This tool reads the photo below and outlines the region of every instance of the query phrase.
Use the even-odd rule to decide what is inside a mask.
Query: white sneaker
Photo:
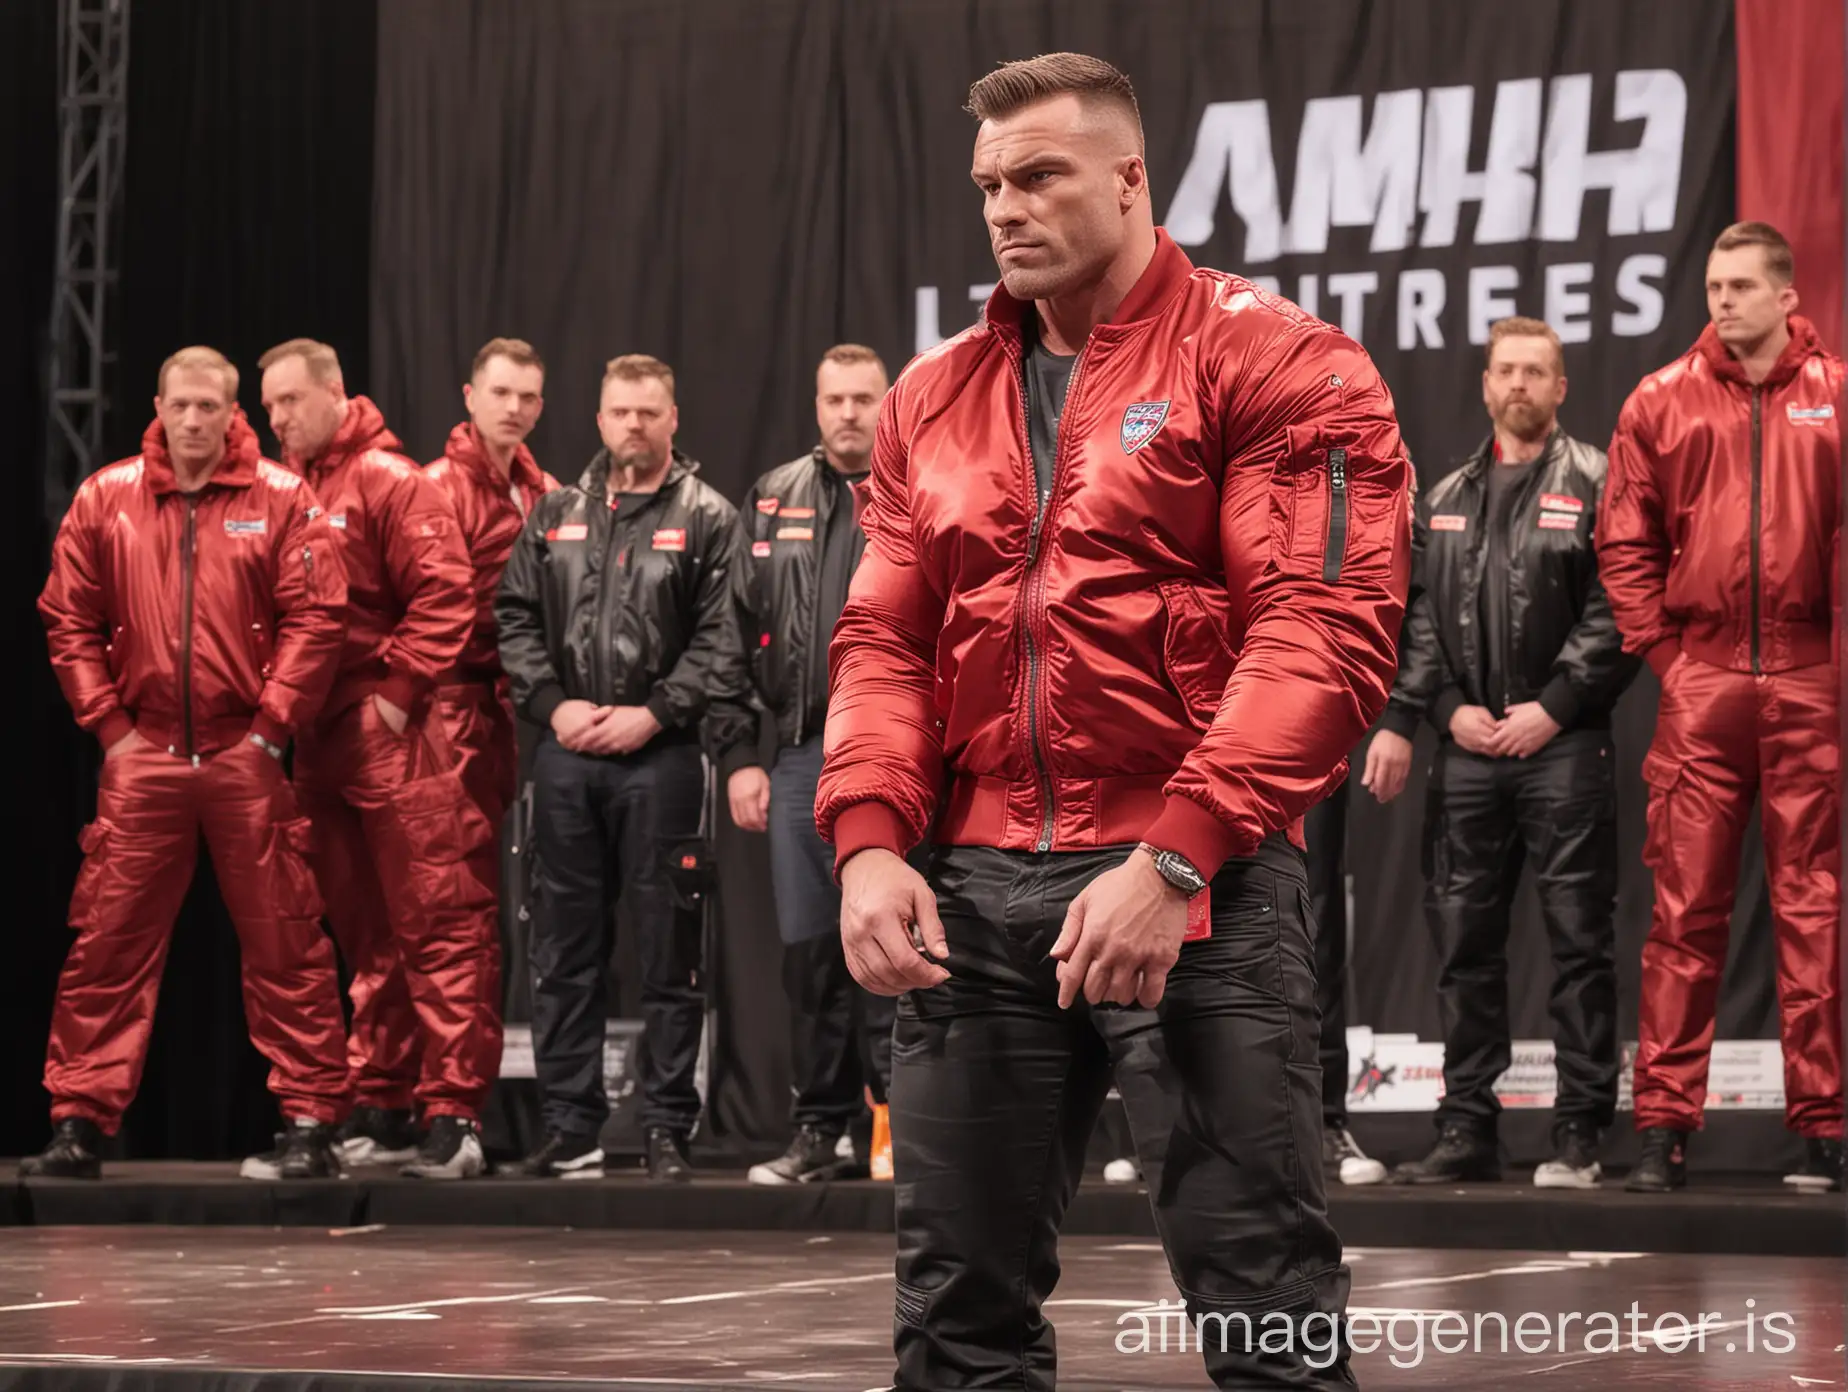
[[[1599,1134],[1584,1123],[1570,1122],[1562,1126],[1556,1136],[1557,1155],[1538,1166],[1534,1174],[1534,1184],[1536,1188],[1589,1190],[1597,1188],[1602,1173],[1598,1158]]]
[[[355,1108],[339,1131],[336,1144],[342,1161],[351,1166],[400,1165],[417,1159],[420,1139],[412,1114],[405,1110],[389,1110],[363,1104]]]
[[[391,1149],[382,1145],[376,1139],[366,1136],[357,1136],[342,1142],[338,1147],[341,1157],[346,1164],[354,1166],[376,1166],[401,1165],[417,1159],[418,1148]]]
[[[415,1159],[400,1171],[406,1177],[443,1180],[477,1177],[485,1172],[486,1164],[477,1124],[467,1119],[450,1116],[440,1116],[432,1120],[429,1132]]]
[[[1104,1168],[1103,1177],[1108,1184],[1123,1184],[1139,1182],[1142,1176],[1138,1165],[1133,1159],[1119,1158],[1108,1162]]]
[[[1387,1175],[1386,1166],[1379,1160],[1366,1156],[1345,1127],[1324,1126],[1324,1171],[1346,1186],[1362,1186],[1382,1183]]]
[[[1556,1159],[1543,1163],[1535,1169],[1533,1184],[1539,1188],[1588,1190],[1597,1188],[1601,1175],[1601,1165],[1595,1161],[1584,1167],[1575,1167]]]

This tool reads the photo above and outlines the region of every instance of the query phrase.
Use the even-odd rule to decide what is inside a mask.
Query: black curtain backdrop
[[[844,145],[855,136],[842,101],[841,5],[794,0],[456,5],[446,0],[395,0],[381,9],[372,384],[387,417],[420,458],[433,458],[462,410],[460,389],[477,346],[497,334],[530,338],[548,362],[547,407],[531,443],[544,467],[574,479],[597,446],[594,418],[603,362],[621,352],[653,352],[677,368],[682,444],[714,485],[736,501],[756,474],[813,444],[813,365],[853,318],[841,311],[849,215],[843,200]],[[789,1036],[764,837],[740,834],[720,812],[717,846],[722,885],[710,979],[718,1010],[709,1123],[716,1138],[750,1143],[782,1140],[789,1110]]]
[[[1254,156],[1250,109],[1215,106],[1262,99],[1282,221],[1293,245],[1314,246],[1319,218],[1298,215],[1299,144],[1333,150],[1343,113],[1319,106],[1315,141],[1302,136],[1308,101],[1359,96],[1359,139],[1381,118],[1378,94],[1473,87],[1467,170],[1488,162],[1497,81],[1539,80],[1538,120],[1581,99],[1569,76],[1586,75],[1589,150],[1634,149],[1649,130],[1650,93],[1618,73],[1672,69],[1687,95],[1671,220],[1626,207],[1613,234],[1609,193],[1587,194],[1575,236],[1484,238],[1477,203],[1464,201],[1450,245],[1420,246],[1421,213],[1401,251],[1337,198],[1325,248],[1266,256],[1251,171],[1209,199],[1214,231],[1188,249],[1198,262],[1269,277],[1304,301],[1313,274],[1323,316],[1343,316],[1331,275],[1377,275],[1357,327],[1391,381],[1426,485],[1469,449],[1483,428],[1469,326],[1470,270],[1511,267],[1482,281],[1521,313],[1546,313],[1549,266],[1557,310],[1592,327],[1569,347],[1568,429],[1600,441],[1636,377],[1679,353],[1700,327],[1700,253],[1733,207],[1733,50],[1728,0],[1494,7],[1326,0],[1232,6],[1177,0],[890,0],[875,6],[844,0],[325,0],[300,8],[173,0],[136,9],[111,453],[131,453],[148,416],[158,361],[185,342],[213,342],[245,368],[242,398],[272,449],[257,403],[256,354],[280,338],[311,333],[339,347],[351,385],[377,396],[414,454],[432,458],[460,410],[459,386],[475,347],[497,332],[531,337],[553,367],[536,450],[554,472],[573,475],[594,447],[594,398],[602,361],[620,351],[658,352],[680,370],[683,443],[734,499],[758,472],[812,444],[812,364],[834,340],[871,342],[893,365],[973,319],[971,292],[994,278],[966,170],[972,126],[960,108],[968,83],[998,61],[1060,46],[1093,50],[1128,67],[1142,96],[1158,215],[1169,218],[1210,109],[1235,138],[1200,169]],[[38,493],[56,175],[55,0],[0,8],[9,142],[0,143],[15,261],[4,342],[32,505],[12,509],[8,615],[34,738],[17,751],[13,966],[0,989],[0,1154],[36,1149],[46,1133],[40,1069],[79,829],[93,812],[96,751],[74,729],[51,679],[35,610],[48,544]],[[123,1138],[123,1154],[227,1157],[264,1145],[275,1114],[243,1029],[236,946],[206,870],[178,923],[145,1083]],[[763,844],[722,819],[716,1130],[753,1143],[781,1138],[788,1108],[787,1028]],[[1435,1037],[1434,967],[1418,912],[1419,781],[1386,810],[1356,789],[1350,830],[1357,905],[1354,1020]],[[1633,1030],[1636,958],[1650,903],[1636,769],[1653,724],[1655,685],[1645,674],[1622,711],[1624,1031]],[[1761,871],[1747,861],[1719,1034],[1770,1037],[1775,1017]],[[1529,900],[1511,954],[1516,1033],[1544,1038],[1547,968]],[[1439,272],[1446,299],[1436,316],[1400,313],[1409,271]],[[1500,142],[1534,136],[1516,86]],[[1301,167],[1353,188],[1356,167],[1310,157]],[[1394,172],[1374,169],[1391,207]],[[1410,279],[1428,306],[1434,281]]]
[[[35,607],[48,555],[43,480],[47,336],[57,213],[57,121],[56,0],[35,0],[0,7],[0,125],[11,137],[0,141],[0,186],[8,191],[0,212],[13,272],[0,281],[0,382],[13,448],[14,494],[4,513],[5,617],[8,650],[14,653],[16,719],[23,717],[33,737],[16,742],[9,763],[9,970],[0,977],[0,1155],[42,1145],[46,1134],[44,1095],[39,1083],[53,984],[68,941],[62,908],[75,873],[78,782],[68,718],[45,658],[45,644]]]
[[[973,123],[961,109],[969,83],[1000,61],[1058,48],[1089,50],[1123,65],[1139,86],[1157,211],[1198,262],[1258,276],[1360,335],[1391,383],[1425,487],[1457,464],[1487,431],[1478,382],[1487,321],[1517,311],[1567,325],[1568,430],[1601,444],[1633,383],[1683,350],[1704,323],[1701,270],[1709,241],[1734,215],[1731,0],[1471,7],[1430,0],[1305,0],[1227,5],[1201,0],[887,0],[883,3],[572,0],[535,8],[512,0],[397,0],[381,9],[372,385],[403,436],[428,456],[459,413],[459,386],[474,348],[494,333],[531,338],[549,361],[548,411],[534,442],[548,468],[569,476],[595,447],[595,391],[604,359],[638,349],[665,356],[679,371],[683,442],[727,495],[813,442],[811,368],[831,341],[870,342],[895,366],[971,321],[994,273],[967,170]],[[1435,961],[1421,921],[1418,841],[1430,731],[1413,785],[1387,809],[1356,788],[1348,838],[1356,904],[1353,1020],[1436,1038]],[[774,1137],[786,1123],[787,1053],[762,845],[724,825],[719,1130]],[[1645,673],[1621,708],[1623,1031],[1634,1031],[1637,960],[1650,906],[1638,768],[1653,727],[1656,686]],[[1746,865],[1721,1036],[1770,1037],[1776,1024],[1761,872]],[[1546,1038],[1547,961],[1531,893],[1524,894],[1510,959],[1516,1035]],[[1656,162],[1599,158],[1643,147]]]
[[[233,0],[167,0],[132,11],[125,198],[106,442],[111,458],[133,454],[151,414],[160,361],[181,345],[204,342],[225,351],[242,370],[241,402],[274,452],[261,411],[256,357],[270,344],[302,333],[327,339],[363,381],[367,360],[373,104],[377,25],[375,0],[320,0],[312,6],[249,5]],[[64,914],[78,862],[76,832],[93,813],[98,750],[75,729],[51,676],[34,604],[44,578],[49,542],[37,505],[13,509],[9,614],[28,670],[35,738],[16,756],[27,856],[16,879],[15,957],[0,989],[6,1064],[0,1154],[37,1150],[49,1128],[40,1077],[55,979],[69,941]],[[175,926],[144,1082],[119,1139],[123,1156],[229,1157],[268,1147],[277,1116],[264,1084],[268,1066],[248,1043],[239,988],[237,943],[202,854],[201,872]],[[42,344],[48,315],[56,205],[56,0],[5,6],[6,62],[17,67],[5,98],[19,113],[6,157],[24,160],[7,211],[26,225],[14,245],[26,253],[15,322],[33,360],[6,380],[34,383],[28,435],[43,422]],[[18,461],[39,485],[37,444]]]

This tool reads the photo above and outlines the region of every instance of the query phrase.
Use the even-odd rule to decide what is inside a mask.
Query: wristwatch
[[[248,737],[249,742],[255,745],[272,758],[280,762],[283,758],[285,753],[284,748],[266,739],[256,732],[251,732]]]
[[[1190,899],[1208,888],[1208,883],[1190,861],[1177,852],[1161,850],[1145,842],[1139,844],[1138,849],[1147,853],[1153,858],[1157,871],[1169,883],[1179,889]]]

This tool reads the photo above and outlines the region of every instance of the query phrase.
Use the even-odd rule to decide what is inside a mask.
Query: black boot
[[[1804,1192],[1814,1193],[1839,1192],[1844,1186],[1844,1149],[1842,1140],[1823,1138],[1806,1138],[1806,1162],[1801,1169],[1785,1176],[1784,1183]]]
[[[1688,1133],[1664,1127],[1651,1127],[1642,1132],[1642,1153],[1636,1166],[1631,1170],[1624,1187],[1629,1192],[1666,1193],[1686,1187],[1685,1157]]]
[[[649,1179],[659,1182],[687,1182],[693,1177],[690,1164],[685,1154],[683,1141],[666,1127],[648,1127],[646,1134],[646,1162]]]
[[[1420,1160],[1405,1162],[1394,1168],[1391,1182],[1395,1184],[1441,1184],[1480,1180],[1493,1181],[1501,1179],[1498,1146],[1494,1138],[1477,1133],[1458,1123],[1448,1123],[1442,1127],[1439,1140],[1433,1149]]]
[[[95,1179],[100,1177],[102,1134],[96,1123],[81,1117],[66,1117],[55,1124],[52,1140],[41,1154],[21,1160],[20,1175],[30,1177]]]
[[[853,1167],[852,1155],[845,1159],[840,1156],[840,1137],[825,1133],[812,1125],[803,1125],[797,1131],[787,1151],[778,1159],[751,1167],[748,1176],[750,1183],[764,1185],[788,1185],[830,1180],[845,1177],[843,1172]]]

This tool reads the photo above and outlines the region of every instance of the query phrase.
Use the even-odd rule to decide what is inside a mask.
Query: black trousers
[[[1473,755],[1447,739],[1440,747],[1429,783],[1425,835],[1427,921],[1441,965],[1439,996],[1445,1046],[1445,1094],[1435,1118],[1438,1126],[1460,1122],[1483,1136],[1493,1136],[1501,1106],[1492,1086],[1511,1061],[1506,952],[1512,907],[1525,860],[1532,860],[1553,967],[1550,1008],[1558,1071],[1555,1125],[1571,1120],[1608,1128],[1616,1110],[1618,1066],[1614,920],[1618,873],[1615,782],[1611,736],[1603,730],[1564,731],[1527,760]]]
[[[613,907],[620,892],[637,931],[643,1018],[641,1125],[666,1127],[684,1137],[699,1118],[700,1101],[695,1082],[704,1008],[701,890],[708,860],[700,833],[705,779],[699,746],[689,742],[658,744],[622,757],[584,756],[565,750],[548,731],[535,752],[533,915],[530,952],[535,1063],[546,1129],[574,1138],[595,1139],[609,1115],[603,1061]]]
[[[1304,825],[1313,927],[1320,1037],[1324,1123],[1331,1128],[1346,1127],[1349,1062],[1346,1039],[1347,1015],[1348,922],[1346,884],[1346,831],[1349,779],[1305,815]]]
[[[866,991],[851,976],[838,932],[784,947],[784,985],[792,1010],[795,1093],[791,1121],[837,1137],[866,1116],[862,1089],[870,1089],[874,1103],[888,1102],[895,1000]]]
[[[792,1012],[792,1048],[796,1092],[791,1121],[837,1136],[860,1119],[870,1141],[870,1115],[864,1112],[862,1090],[870,1087],[877,1103],[887,1101],[895,1001],[867,991],[852,978],[840,938],[841,892],[833,877],[833,852],[815,828],[814,809],[824,752],[820,735],[800,745],[780,749],[772,774],[769,834],[772,876],[780,932],[784,941],[783,982]]]
[[[891,1091],[897,1239],[895,1343],[897,1388],[917,1392],[962,1388],[1052,1389],[1056,1341],[1041,1311],[1059,1277],[1058,1234],[1114,1071],[1172,1272],[1203,1337],[1205,1364],[1216,1387],[1351,1387],[1344,1312],[1351,1278],[1327,1213],[1321,1161],[1321,1092],[1307,885],[1301,854],[1276,837],[1252,859],[1230,861],[1214,881],[1211,938],[1185,945],[1157,1009],[1058,1007],[1053,946],[1072,898],[1097,874],[1122,862],[1131,849],[1043,855],[967,847],[938,849],[928,865],[949,947],[949,981],[899,998]]]

